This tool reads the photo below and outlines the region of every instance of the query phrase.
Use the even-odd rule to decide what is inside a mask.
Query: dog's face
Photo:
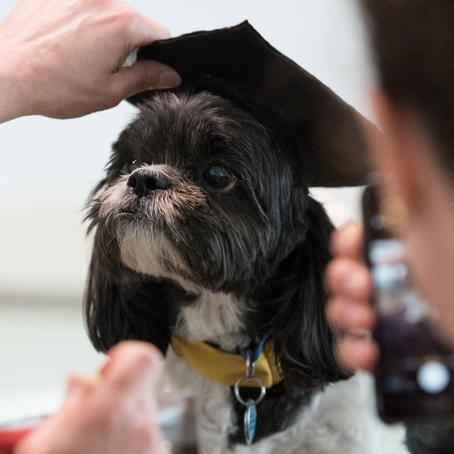
[[[307,196],[302,190],[292,191],[296,186],[295,172],[289,159],[263,125],[225,99],[206,93],[191,95],[167,93],[157,96],[146,105],[137,119],[121,135],[114,147],[114,152],[108,169],[107,182],[92,210],[92,217],[98,229],[103,231],[103,242],[118,244],[118,257],[110,256],[134,271],[154,277],[180,277],[210,290],[242,293],[268,274],[277,257],[285,256],[288,252],[289,243],[292,199],[297,195],[303,208]]]
[[[240,310],[241,327],[251,335],[272,334],[286,377],[304,378],[304,385],[314,386],[338,376],[332,353],[332,337],[323,315],[324,295],[321,270],[328,259],[328,237],[331,230],[329,221],[321,207],[309,197],[302,161],[294,152],[288,139],[252,114],[222,97],[202,91],[157,94],[145,104],[136,120],[125,129],[114,146],[106,177],[99,185],[90,204],[89,218],[96,231],[86,301],[86,311],[90,335],[96,347],[104,350],[122,339],[133,338],[151,341],[165,351],[182,307],[195,304],[200,288],[217,295],[233,296],[223,305],[243,304]]]

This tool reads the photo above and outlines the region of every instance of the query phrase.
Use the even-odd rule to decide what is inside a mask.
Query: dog
[[[166,357],[166,373],[175,388],[189,390],[195,397],[199,441],[201,453],[346,453],[407,453],[402,426],[387,428],[375,416],[371,380],[363,374],[351,377],[337,366],[334,356],[336,335],[325,319],[324,308],[327,297],[323,284],[323,270],[330,259],[329,240],[333,227],[322,205],[310,196],[308,157],[301,148],[296,153],[293,141],[277,127],[278,120],[265,107],[250,110],[239,97],[237,103],[206,88],[187,88],[157,93],[142,103],[137,117],[119,136],[106,169],[106,176],[93,191],[88,208],[89,231],[95,233],[85,301],[85,313],[90,340],[99,351],[106,351],[121,340],[134,339],[154,343]],[[281,378],[267,388],[265,398],[258,404],[257,394],[264,388],[241,388],[208,379],[192,367],[174,344],[175,338],[189,343],[199,341],[217,352],[236,354],[263,339],[270,340]],[[245,437],[245,411],[249,402],[254,403],[256,424],[252,442]]]

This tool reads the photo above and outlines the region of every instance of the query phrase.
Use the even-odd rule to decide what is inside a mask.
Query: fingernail
[[[161,88],[173,88],[181,84],[181,79],[179,75],[174,71],[164,71],[160,74],[159,78],[158,87]]]

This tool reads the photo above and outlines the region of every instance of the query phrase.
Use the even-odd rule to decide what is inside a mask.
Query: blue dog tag
[[[244,416],[244,432],[247,445],[251,445],[254,439],[256,431],[257,415],[257,410],[255,401],[250,398],[247,402],[247,407]]]

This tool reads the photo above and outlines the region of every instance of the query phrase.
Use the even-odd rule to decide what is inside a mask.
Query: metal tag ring
[[[254,401],[255,404],[259,404],[265,398],[266,392],[266,388],[260,379],[255,377],[252,378],[244,377],[239,379],[236,383],[234,387],[234,393],[237,400],[239,402],[246,407],[249,403],[241,397],[240,390],[242,384],[247,382],[250,383],[255,383],[259,385],[258,388],[260,388],[260,395],[256,400],[249,398],[248,401],[250,400]]]

